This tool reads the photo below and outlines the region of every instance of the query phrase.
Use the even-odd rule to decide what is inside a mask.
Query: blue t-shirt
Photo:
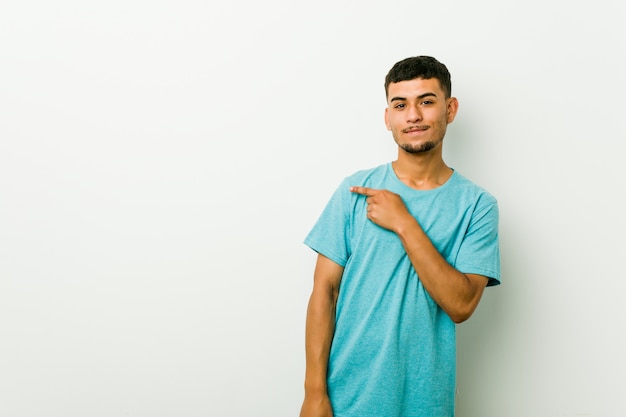
[[[335,417],[452,417],[454,413],[454,395],[456,379],[456,352],[455,323],[432,299],[423,287],[397,235],[375,224],[366,217],[366,197],[350,192],[349,186],[361,186],[388,190],[401,196],[410,213],[414,216],[443,257],[460,272],[484,275],[489,278],[488,286],[500,284],[500,266],[498,232],[498,207],[494,197],[455,171],[445,184],[432,190],[416,190],[399,181],[390,162],[376,168],[360,171],[345,179],[333,195],[304,242],[309,247],[344,267],[337,303],[335,331],[328,364],[328,390]]]

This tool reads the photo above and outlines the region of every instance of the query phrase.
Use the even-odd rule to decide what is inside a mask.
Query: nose
[[[420,110],[418,106],[412,105],[408,107],[406,115],[407,115],[407,122],[412,123],[414,123],[422,120],[422,115]]]

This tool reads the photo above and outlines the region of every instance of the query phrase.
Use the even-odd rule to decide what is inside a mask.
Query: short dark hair
[[[416,56],[404,59],[396,63],[390,70],[386,76],[385,81],[385,95],[388,96],[388,90],[389,84],[403,81],[407,81],[419,78],[424,79],[430,79],[434,78],[438,80],[446,98],[451,97],[451,76],[446,66],[431,56]]]

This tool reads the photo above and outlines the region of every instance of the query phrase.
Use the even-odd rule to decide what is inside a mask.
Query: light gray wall
[[[461,109],[444,143],[447,163],[490,190],[500,201],[503,286],[489,289],[473,318],[459,326],[458,417],[625,416],[624,272],[624,108],[624,2],[602,0],[591,3],[534,1],[514,2],[321,1],[304,3],[273,0],[269,2],[135,1],[83,2],[6,1],[0,7],[0,413],[12,417],[53,416],[296,416],[302,399],[304,319],[315,255],[301,243],[340,179],[356,170],[386,162],[396,156],[393,143],[383,124],[383,77],[393,63],[409,55],[432,54],[448,65]]]

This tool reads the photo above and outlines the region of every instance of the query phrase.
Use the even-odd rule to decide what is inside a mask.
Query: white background
[[[296,417],[301,403],[304,366],[304,321],[315,255],[301,242],[344,175],[394,159],[395,147],[383,124],[384,76],[393,63],[410,55],[432,54],[449,67],[461,109],[445,140],[446,162],[493,193],[500,202],[503,285],[488,289],[473,318],[459,326],[458,417],[499,417],[626,416],[624,336],[624,181],[625,5],[621,0],[588,2],[536,1],[495,2],[345,1],[292,2],[285,0],[224,2],[115,0],[105,2],[65,1],[4,1],[0,6],[0,415],[10,417],[191,416]]]

